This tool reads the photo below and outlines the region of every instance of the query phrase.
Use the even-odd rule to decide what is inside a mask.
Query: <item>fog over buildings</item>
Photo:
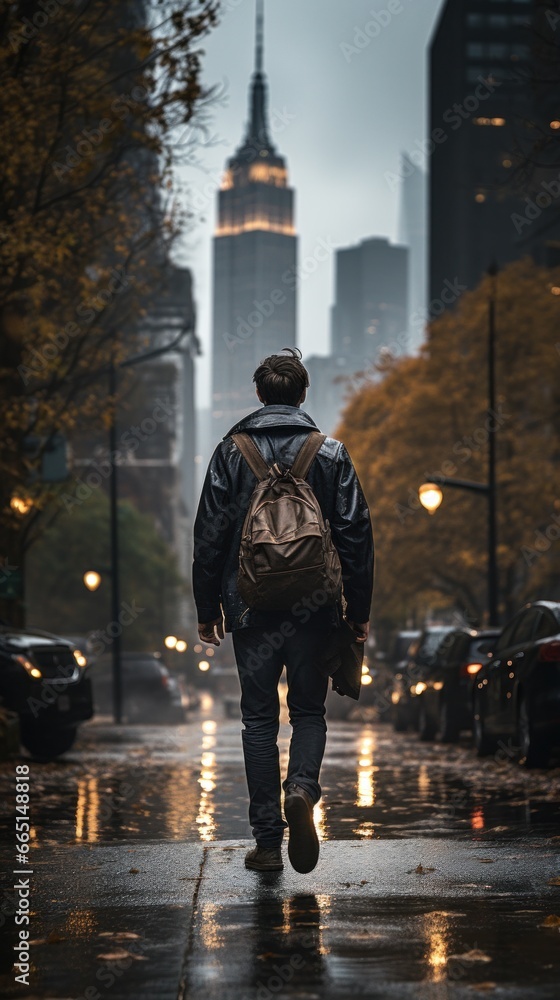
[[[327,354],[330,349],[330,312],[335,300],[335,250],[377,237],[398,243],[402,175],[401,156],[406,152],[426,169],[429,161],[423,146],[426,129],[427,46],[441,2],[437,0],[392,5],[396,13],[373,15],[370,0],[352,0],[343,4],[333,0],[265,0],[265,72],[268,83],[270,139],[289,165],[289,184],[295,191],[294,227],[299,239],[297,303],[297,341],[305,356]],[[216,229],[218,193],[228,164],[248,126],[247,94],[254,62],[255,0],[232,0],[225,4],[221,23],[205,43],[205,82],[224,83],[227,97],[213,108],[210,142],[198,152],[204,169],[189,167],[184,173],[195,215],[202,219],[185,242],[183,260],[193,271],[198,322],[197,331],[204,352],[198,363],[198,407],[209,408],[211,388],[210,368],[212,309],[212,238]]]

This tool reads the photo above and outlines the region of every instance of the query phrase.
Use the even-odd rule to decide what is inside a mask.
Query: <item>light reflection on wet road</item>
[[[36,794],[32,843],[86,843],[126,841],[211,841],[250,837],[239,720],[223,718],[221,705],[206,698],[203,711],[182,727],[114,727],[97,721],[83,728],[78,745],[64,760],[49,764],[34,764]],[[370,722],[330,722],[323,776],[323,798],[315,810],[321,840],[423,837],[505,837],[556,834],[560,825],[560,770],[528,772],[507,761],[477,760],[467,741],[455,746],[419,743],[415,734],[395,734],[389,726]],[[290,731],[284,717],[280,735],[280,760],[285,769]],[[8,775],[0,768],[0,786]],[[8,824],[8,814],[1,814],[2,823]]]

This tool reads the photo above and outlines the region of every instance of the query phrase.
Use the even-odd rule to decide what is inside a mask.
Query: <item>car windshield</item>
[[[411,635],[406,636],[400,635],[397,639],[395,644],[394,657],[397,661],[404,659],[414,641],[416,640],[417,636]]]
[[[429,657],[434,654],[442,639],[448,633],[448,629],[443,628],[428,632],[425,636],[418,654],[423,657]]]
[[[469,647],[469,659],[473,661],[483,661],[488,658],[488,654],[493,648],[493,646],[497,640],[497,636],[495,637],[481,637],[472,641]]]
[[[123,671],[129,676],[144,677],[153,677],[161,674],[163,666],[159,660],[150,656],[143,657],[139,654],[138,658],[124,656],[122,660]],[[104,657],[95,662],[93,669],[95,675],[93,676],[112,672],[112,659]]]

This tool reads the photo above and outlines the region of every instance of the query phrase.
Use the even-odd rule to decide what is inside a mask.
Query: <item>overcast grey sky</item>
[[[384,176],[399,169],[400,152],[415,150],[426,133],[426,94],[427,46],[443,0],[389,0],[358,0],[265,0],[265,67],[269,88],[269,107],[278,151],[287,158],[290,182],[296,192],[296,224],[299,237],[300,263],[313,254],[320,238],[340,247],[377,235],[397,239],[399,194]],[[253,66],[255,0],[225,0],[221,23],[205,42],[204,82],[225,85],[227,101],[213,110],[213,129],[221,143],[200,151],[206,172],[189,168],[185,173],[201,220],[186,241],[182,260],[193,269],[198,316],[198,332],[205,356],[199,360],[198,405],[209,406],[209,366],[211,342],[211,239],[215,218],[215,193],[225,161],[239,143],[247,120],[248,89]],[[329,310],[333,300],[334,255],[299,285],[298,339],[304,355],[328,352]]]

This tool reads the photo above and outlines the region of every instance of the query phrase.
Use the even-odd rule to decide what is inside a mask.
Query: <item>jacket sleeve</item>
[[[193,592],[197,610],[198,622],[203,624],[218,618],[221,613],[221,597],[222,575],[227,553],[232,524],[227,512],[230,499],[230,479],[223,454],[223,448],[221,443],[214,452],[207,471],[200,499],[194,526]]]
[[[331,524],[332,537],[341,562],[344,594],[347,604],[346,617],[353,622],[363,623],[369,620],[373,588],[374,552],[373,535],[369,509],[351,459],[345,447],[341,444],[336,470],[334,509]]]

